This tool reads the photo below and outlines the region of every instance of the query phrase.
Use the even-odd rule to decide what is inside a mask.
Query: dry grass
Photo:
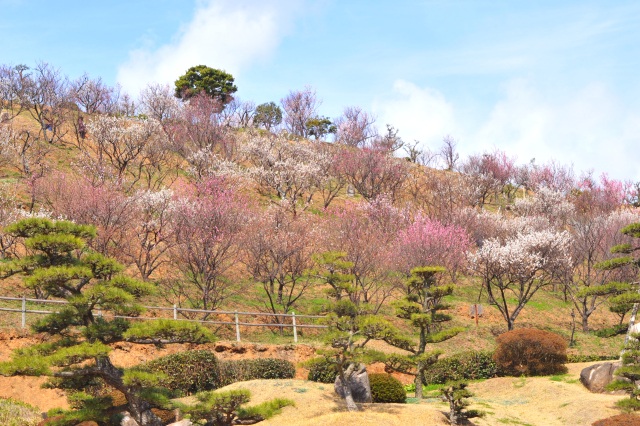
[[[596,394],[589,393],[578,381],[580,370],[593,363],[570,364],[568,374],[557,377],[516,378],[510,377],[492,379],[470,385],[470,389],[477,395],[472,400],[472,407],[485,411],[487,417],[473,420],[473,424],[480,426],[490,426],[503,424],[543,426],[574,426],[589,425],[597,420],[618,414],[618,410],[614,408],[614,403],[624,396]],[[301,380],[255,380],[230,385],[222,389],[227,390],[245,388],[252,391],[251,404],[257,404],[276,397],[288,398],[296,401],[296,406],[283,408],[283,413],[261,424],[266,425],[309,426],[313,425],[340,426],[416,425],[420,424],[439,425],[448,425],[445,417],[446,405],[435,399],[429,399],[417,404],[362,404],[363,411],[356,413],[347,412],[343,401],[336,397],[333,386]]]

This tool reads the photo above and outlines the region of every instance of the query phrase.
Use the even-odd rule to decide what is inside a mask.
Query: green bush
[[[501,373],[506,375],[521,376],[543,375],[565,373],[567,368],[563,364],[567,362],[566,350],[568,346],[562,337],[554,333],[536,329],[516,329],[498,336],[497,340],[498,346],[493,356]]]
[[[295,366],[290,362],[286,360],[270,358],[258,358],[256,359],[234,360],[221,361],[219,364],[219,382],[221,387],[237,382],[258,379],[280,379],[293,378],[295,375]]]
[[[159,385],[168,389],[178,395],[187,395],[202,391],[216,389],[219,385],[220,381],[219,376],[219,362],[214,353],[206,350],[192,350],[178,353],[162,357],[136,367],[138,369],[154,373],[163,373],[167,376],[161,380]]]
[[[407,397],[405,388],[399,380],[388,374],[382,373],[372,373],[368,375],[371,388],[372,399],[374,403],[405,403]]]
[[[31,406],[25,403],[9,399],[0,398],[0,424],[4,426],[36,426],[42,419],[40,412],[37,408]]]
[[[470,380],[485,379],[497,376],[497,365],[492,357],[493,353],[485,351],[464,351],[449,357],[440,359],[425,371],[425,384],[443,384],[451,381]]]
[[[602,338],[607,338],[614,337],[618,335],[625,334],[628,329],[628,324],[619,324],[612,327],[594,331],[595,335]]]
[[[323,357],[319,357],[306,362],[305,364],[309,369],[308,380],[316,382],[325,383],[334,383],[337,376],[336,364],[328,361]]]
[[[567,357],[567,363],[577,363],[590,362],[601,361],[616,360],[620,358],[620,354],[604,355],[585,354],[587,355],[568,354]]]

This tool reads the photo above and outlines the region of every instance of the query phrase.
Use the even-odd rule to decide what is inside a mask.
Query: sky
[[[390,123],[406,142],[419,141],[421,146],[437,150],[446,135],[456,139],[461,156],[500,149],[520,162],[541,164],[551,161],[573,167],[577,175],[587,171],[625,180],[640,180],[639,155],[640,133],[640,2],[632,1],[395,0],[111,0],[107,1],[49,0],[0,0],[0,64],[34,64],[40,60],[56,67],[73,79],[86,72],[112,85],[118,83],[134,97],[149,83],[172,83],[191,66],[202,64],[230,72],[235,78],[239,98],[257,103],[282,100],[289,92],[311,86],[322,101],[319,114],[336,119],[345,107],[356,106],[375,114],[380,130]]]

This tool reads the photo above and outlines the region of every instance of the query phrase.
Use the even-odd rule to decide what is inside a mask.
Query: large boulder
[[[580,380],[583,385],[592,392],[597,393],[603,393],[607,392],[606,387],[608,384],[614,380],[614,374],[615,370],[621,367],[621,361],[614,362],[608,362],[595,364],[583,369],[580,374]]]
[[[362,403],[368,403],[372,402],[372,395],[368,375],[364,364],[351,364],[345,372],[345,376],[355,402]],[[341,398],[345,398],[342,381],[338,375],[334,383],[334,388],[336,392]]]

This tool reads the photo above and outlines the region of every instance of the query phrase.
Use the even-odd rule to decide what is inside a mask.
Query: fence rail
[[[241,342],[240,327],[265,327],[292,328],[294,342],[298,343],[298,329],[304,328],[315,329],[325,329],[327,325],[307,324],[297,322],[306,319],[320,319],[325,317],[318,315],[296,315],[294,311],[290,314],[279,314],[260,312],[227,311],[217,310],[218,311],[184,308],[173,305],[172,307],[162,306],[143,306],[149,311],[172,311],[172,320],[181,321],[196,322],[206,324],[235,326],[236,341]],[[34,314],[41,315],[54,313],[59,311],[51,310],[27,309],[27,302],[43,304],[67,304],[67,301],[40,299],[21,297],[8,297],[0,296],[0,301],[21,302],[21,308],[0,307],[0,311],[21,313],[21,327],[26,329],[27,314]],[[233,315],[233,321],[216,321],[205,319],[179,318],[179,313],[201,313],[207,316],[216,315]],[[240,321],[240,316],[261,317],[270,317],[285,320],[290,317],[290,323],[285,322],[273,324]],[[94,310],[97,316],[107,316],[111,318],[117,318],[141,320],[150,320],[159,319],[158,317],[113,315],[98,308]]]

